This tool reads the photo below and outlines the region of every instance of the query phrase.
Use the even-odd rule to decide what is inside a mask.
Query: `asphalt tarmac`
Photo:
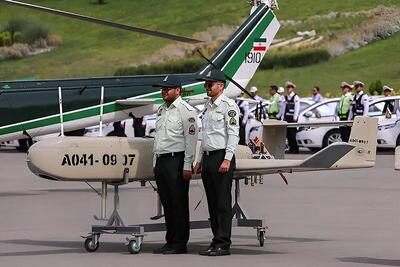
[[[400,173],[393,170],[394,164],[393,152],[379,154],[376,166],[371,169],[287,174],[289,185],[285,185],[278,175],[264,176],[264,184],[253,186],[242,186],[242,204],[251,218],[265,219],[269,228],[264,247],[259,247],[255,230],[250,228],[233,228],[232,256],[222,257],[204,257],[197,254],[200,249],[207,247],[211,237],[210,230],[192,230],[187,255],[154,255],[151,250],[163,245],[164,232],[150,233],[145,237],[142,252],[137,255],[130,255],[125,245],[125,236],[101,236],[99,250],[94,253],[86,252],[83,245],[84,240],[80,236],[88,233],[94,221],[93,215],[100,213],[100,199],[86,184],[48,181],[39,178],[30,173],[25,162],[25,154],[2,150],[0,154],[0,266],[147,266],[276,266],[400,266]],[[156,210],[156,196],[151,186],[141,187],[136,183],[121,187],[121,213],[126,223],[131,224],[149,223]],[[205,196],[197,210],[193,210],[203,194],[197,182],[193,182],[190,190],[191,208],[191,219],[207,219],[207,207]],[[108,212],[111,211],[112,190],[110,191]],[[295,158],[302,158],[308,155],[301,155]]]

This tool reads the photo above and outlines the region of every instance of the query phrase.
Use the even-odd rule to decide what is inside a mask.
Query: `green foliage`
[[[160,64],[146,65],[142,65],[135,67],[119,68],[114,75],[117,76],[140,75],[159,74],[187,73],[197,72],[205,63],[204,60],[192,59],[190,60],[186,60],[174,61]]]
[[[22,33],[17,31],[18,32],[14,32],[13,36],[12,40],[13,38],[14,43],[21,43],[22,41]]]
[[[260,65],[260,69],[286,68],[294,67],[298,67],[310,65],[329,60],[330,56],[329,52],[324,49],[320,49],[310,48],[312,49],[307,49],[295,51],[289,51],[270,53],[267,59],[263,60]]]
[[[34,20],[21,17],[16,17],[10,19],[1,31],[5,32],[9,32],[11,39],[11,44],[18,42],[26,43],[30,44],[34,43],[37,39],[44,39],[48,36],[49,32],[48,28],[43,24]]]
[[[0,46],[10,46],[12,44],[11,37],[10,33],[8,32],[1,32],[0,35]]]
[[[138,34],[121,31],[70,19],[12,6],[1,5],[0,12],[0,25],[5,25],[16,13],[25,18],[39,20],[48,25],[51,31],[62,37],[63,41],[63,47],[48,53],[16,61],[0,62],[0,80],[12,79],[20,77],[33,76],[40,78],[59,78],[113,75],[117,68],[142,62],[156,51],[174,42]],[[249,13],[249,6],[242,0],[217,1],[213,0],[170,0],[166,1],[154,0],[138,1],[127,0],[107,1],[106,5],[92,4],[97,0],[66,0],[60,1],[48,0],[32,1],[32,3],[114,21],[145,28],[163,31],[190,37],[197,32],[205,31],[208,27],[225,25],[238,26]],[[329,74],[333,75],[320,85],[333,83],[334,87],[328,87],[334,91],[337,87],[337,80],[345,79],[341,75],[348,76],[352,73],[360,79],[364,77],[376,77],[395,86],[400,86],[399,75],[399,63],[391,63],[391,67],[380,64],[383,58],[387,58],[393,61],[397,56],[388,49],[383,53],[379,53],[381,57],[378,61],[373,61],[368,58],[374,57],[374,51],[364,56],[368,63],[365,67],[353,67],[342,71],[352,60],[348,56],[340,66],[334,65],[340,72],[336,75],[336,69],[331,69],[327,72],[319,73],[319,67],[331,64],[332,60],[301,68],[289,68],[269,70],[262,70],[259,75],[263,85],[279,76],[283,81],[287,78],[296,78],[285,74],[299,73],[299,81],[319,84],[320,77],[325,77]],[[333,1],[286,0],[279,2],[281,8],[275,12],[279,20],[292,20],[307,19],[311,16],[327,14],[334,10],[339,12],[369,10],[381,4],[388,6],[393,5],[400,6],[400,0],[367,0]],[[355,23],[361,23],[355,19],[349,18],[345,21],[340,18],[334,20],[343,24],[324,28],[325,21],[312,23],[315,25],[298,26],[295,30],[310,30],[315,26],[318,33],[327,36],[328,31],[334,35],[339,26],[346,30]],[[303,73],[303,69],[307,72],[310,66],[314,71],[311,73]],[[281,28],[278,33],[285,32],[286,28]],[[377,62],[381,69],[375,68]],[[392,54],[388,58],[385,53]],[[372,70],[380,73],[375,75]]]
[[[264,60],[260,65],[260,69],[264,69],[283,68],[304,66],[314,64],[320,62],[329,60],[330,56],[326,50],[322,49],[306,49],[306,50],[280,52],[270,54],[267,60]],[[159,74],[186,73],[197,72],[205,63],[205,61],[200,59],[187,59],[185,60],[180,60],[157,64],[147,65],[142,65],[135,67],[122,67],[117,70],[114,75],[118,76],[137,75]]]
[[[31,44],[40,39],[44,39],[48,36],[49,32],[49,30],[44,25],[38,24],[30,24],[27,28],[23,30],[22,35],[22,42],[26,43]]]
[[[369,87],[369,91],[370,95],[382,95],[383,93],[383,85],[381,81],[379,80],[375,80],[377,81],[372,82]]]
[[[13,18],[9,20],[2,30],[2,31],[7,32],[9,32],[10,36],[12,37],[11,42],[14,43],[14,38],[13,40],[14,34],[14,33],[19,32],[23,32],[21,31],[29,25],[29,24],[27,20],[21,17],[17,17],[19,18]]]
[[[333,58],[328,61],[303,67],[278,69],[261,70],[257,71],[253,79],[250,81],[249,86],[257,86],[261,95],[265,96],[269,93],[264,89],[270,84],[283,85],[285,81],[289,80],[297,84],[296,92],[302,96],[309,96],[312,86],[317,85],[321,88],[322,95],[328,92],[332,92],[334,96],[338,96],[341,91],[339,87],[341,82],[344,81],[351,83],[356,80],[360,80],[369,85],[370,82],[378,79],[395,88],[400,88],[399,56],[400,52],[400,33],[399,33],[383,41],[375,42],[364,47],[350,52],[338,57]],[[264,60],[268,60],[270,55],[268,53]],[[368,90],[368,86],[364,89]]]

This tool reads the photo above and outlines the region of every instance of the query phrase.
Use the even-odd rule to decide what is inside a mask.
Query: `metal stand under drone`
[[[115,234],[128,235],[126,238],[126,243],[129,253],[136,254],[141,251],[143,240],[146,232],[154,232],[165,231],[166,229],[165,223],[155,223],[131,225],[125,225],[119,211],[119,186],[128,183],[129,180],[128,175],[130,170],[126,168],[123,172],[123,180],[119,183],[111,183],[110,185],[114,186],[114,205],[112,214],[107,220],[105,217],[106,209],[107,183],[103,182],[101,194],[101,217],[94,216],[96,220],[105,221],[105,225],[92,225],[91,232],[87,235],[81,237],[85,238],[85,249],[89,252],[95,252],[98,248],[100,243],[99,241],[101,234]],[[234,178],[235,187],[234,194],[234,204],[232,210],[233,217],[232,220],[232,226],[237,227],[251,227],[257,230],[257,236],[256,236],[260,246],[264,246],[266,228],[264,220],[258,219],[250,219],[240,204],[240,180],[247,178]],[[210,224],[209,220],[203,220],[199,221],[190,221],[190,229],[205,229],[210,228]],[[157,215],[150,219],[155,220],[162,218],[162,208],[159,198],[158,200]]]

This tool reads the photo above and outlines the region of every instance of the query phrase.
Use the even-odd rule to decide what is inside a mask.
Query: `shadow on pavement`
[[[35,247],[40,246],[44,248],[41,250],[31,250],[27,249],[23,251],[5,252],[0,252],[0,257],[25,256],[32,256],[49,255],[78,253],[85,254],[89,254],[84,248],[83,241],[46,241],[26,239],[17,239],[15,240],[10,240],[0,241],[0,243],[23,245],[27,245]],[[231,246],[231,253],[237,255],[257,255],[280,254],[287,254],[282,252],[267,251],[265,248],[251,249],[247,248],[247,245],[239,246]],[[100,242],[99,250],[94,253],[111,253],[130,254],[127,250],[126,246],[121,242],[120,243],[110,242]],[[208,242],[191,242],[188,246],[188,254],[193,254],[197,255],[199,251],[208,247]],[[153,250],[162,246],[163,246],[163,243],[158,243],[144,242],[143,244],[141,253],[147,253],[152,254]],[[46,247],[50,247],[61,248],[59,249],[46,249]]]
[[[365,257],[346,257],[344,258],[338,258],[339,261],[346,262],[356,263],[371,264],[377,265],[394,266],[400,266],[400,260],[384,259],[375,258]]]

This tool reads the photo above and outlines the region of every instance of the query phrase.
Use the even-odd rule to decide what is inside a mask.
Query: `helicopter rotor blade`
[[[203,42],[198,40],[190,38],[175,35],[157,31],[149,30],[141,28],[123,24],[113,22],[106,20],[99,19],[91,17],[68,12],[50,8],[11,0],[0,0],[0,3],[2,3],[22,7],[49,13],[80,20],[97,24],[111,27],[125,30],[144,34],[181,42],[194,44]]]

